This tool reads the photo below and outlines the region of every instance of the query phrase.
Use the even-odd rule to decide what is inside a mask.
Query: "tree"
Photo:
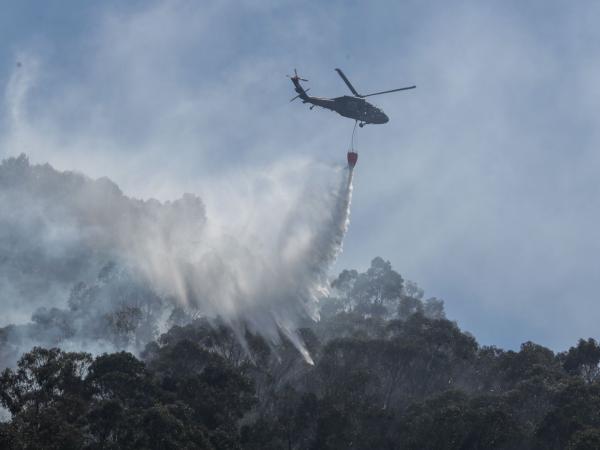
[[[593,428],[600,428],[600,385],[593,383],[589,384],[579,379],[571,379],[567,385],[556,393],[552,401],[552,408],[546,415],[536,431],[536,435],[540,448],[553,449],[563,449],[568,446],[583,445],[583,442],[592,440],[596,434],[592,432],[588,435],[586,430]]]
[[[87,371],[92,361],[91,355],[84,353],[66,353],[56,348],[46,349],[35,347],[32,351],[22,356],[18,363],[16,371],[5,369],[0,378],[0,403],[14,415],[29,412],[37,413],[44,408],[49,406],[60,407],[64,413],[76,419],[79,412],[79,398],[89,395],[82,378]]]
[[[325,315],[330,316],[335,313],[345,311],[355,311],[366,316],[385,316],[395,313],[397,306],[402,294],[404,281],[400,275],[392,269],[390,262],[377,257],[372,260],[371,265],[365,273],[359,273],[354,270],[345,270],[332,282],[332,286],[340,297],[324,303],[326,306]]]
[[[463,392],[455,391],[449,391],[429,399],[422,403],[416,403],[407,409],[400,422],[397,448],[415,449],[432,448],[441,450],[462,449],[517,449],[522,448],[524,436],[517,421],[512,417],[510,411],[500,398],[488,397],[479,397],[471,399]]]
[[[91,355],[83,353],[68,353],[55,349],[45,349],[37,347],[19,359],[16,371],[6,369],[0,378],[0,404],[9,410],[13,418],[9,427],[3,429],[9,435],[4,439],[13,443],[14,447],[71,449],[82,448],[84,440],[81,425],[86,409],[86,403],[90,398],[90,394],[85,385],[83,378],[91,362]]]
[[[353,298],[356,304],[356,309],[364,314],[385,315],[395,312],[397,308],[397,304],[402,295],[404,279],[392,269],[390,262],[378,257],[372,260],[370,268],[364,273],[359,275],[349,296]]]
[[[566,371],[571,374],[575,374],[581,376],[586,382],[590,383],[600,378],[600,370],[599,366],[600,360],[600,346],[592,337],[587,340],[579,339],[577,347],[572,347],[565,353],[560,355],[563,360],[563,366]]]
[[[110,354],[105,354],[98,357],[89,367],[89,373],[85,381],[96,398],[104,400],[117,400],[127,407],[149,407],[159,394],[151,375],[147,370],[144,363],[138,360],[131,353],[123,352]]]
[[[600,384],[598,380],[599,346],[594,339],[583,340],[561,355],[533,342],[524,342],[518,351],[479,346],[475,338],[445,318],[442,300],[424,298],[424,291],[394,272],[389,263],[377,257],[366,272],[344,271],[334,283],[335,308],[318,323],[305,323],[291,335],[281,331],[278,341],[268,341],[246,329],[243,333],[219,319],[181,320],[157,340],[148,344],[140,359],[126,351],[96,356],[37,347],[22,356],[15,367],[0,374],[0,405],[10,410],[10,421],[0,423],[0,448],[111,449],[245,449],[249,450],[410,449],[592,449],[600,446]],[[69,320],[76,317],[91,319],[84,311],[92,300],[108,294],[123,295],[110,311],[101,310],[97,326],[110,328],[112,339],[132,342],[139,333],[148,311],[139,308],[142,292],[124,285],[107,287],[118,274],[117,266],[107,266],[93,286],[82,285],[73,290],[69,310],[37,310],[33,325],[59,341],[63,332],[80,325]],[[8,353],[15,327],[0,328],[0,350]],[[298,337],[314,360],[314,366],[304,360],[292,338]]]
[[[576,432],[572,437],[567,447],[567,450],[596,450],[600,448],[600,428],[589,428]]]

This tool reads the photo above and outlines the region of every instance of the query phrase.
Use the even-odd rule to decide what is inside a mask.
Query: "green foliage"
[[[91,356],[84,353],[65,353],[57,349],[35,348],[21,358],[15,371],[6,369],[0,378],[0,404],[9,410],[13,417],[10,427],[5,428],[6,438],[13,447],[71,449],[81,448],[83,438],[81,417],[85,412],[87,403],[91,397],[90,392],[82,378],[91,362]]]
[[[567,450],[596,450],[600,448],[600,428],[588,428],[581,431],[576,432],[572,437],[567,447]]]
[[[172,329],[146,346],[142,360],[127,352],[93,356],[37,347],[22,356],[15,368],[4,370],[0,377],[0,403],[11,415],[9,422],[0,422],[0,449],[243,449],[254,450],[421,449],[600,449],[600,347],[594,339],[582,340],[562,355],[528,341],[517,351],[479,346],[473,337],[445,318],[442,300],[426,298],[422,289],[403,278],[383,259],[375,258],[366,272],[343,271],[332,285],[335,296],[324,301],[321,321],[297,330],[315,364],[308,364],[284,333],[272,342],[248,331],[234,330],[221,320],[189,319],[182,310],[171,316]],[[138,308],[136,292],[116,290],[131,300],[122,308],[99,316],[104,326],[111,326],[114,339],[135,340],[154,311]],[[67,333],[70,320],[59,310],[39,310],[34,317],[38,326],[47,323]],[[70,307],[75,315],[100,293],[96,287],[80,286],[73,290]],[[114,268],[107,266],[101,277],[114,277]],[[5,351],[2,333],[10,329],[0,329],[0,350]]]
[[[254,400],[251,381],[218,355],[201,350],[196,344],[185,341],[175,346],[160,349],[159,355],[153,362],[155,369],[151,372],[143,362],[126,352],[102,355],[94,359],[84,353],[65,353],[58,349],[35,349],[21,358],[16,370],[6,369],[0,379],[0,403],[12,413],[12,420],[0,428],[0,443],[7,448],[54,448],[58,449],[103,448],[141,448],[156,449],[239,448],[237,422],[251,406]],[[161,370],[166,367],[175,367],[179,372]]]
[[[519,422],[513,417],[509,407],[505,404],[501,398],[489,397],[478,397],[470,398],[463,392],[450,391],[408,408],[401,421],[401,431],[400,436],[401,448],[414,449],[430,448],[441,449],[516,449],[521,447],[525,437],[520,428]]]
[[[588,340],[580,339],[576,347],[571,347],[567,353],[561,355],[564,369],[571,374],[580,375],[586,382],[590,383],[599,379],[600,375],[600,370],[599,366],[600,360],[600,345],[594,339],[590,338]]]
[[[377,257],[372,261],[369,269],[363,273],[344,270],[331,285],[343,296],[343,300],[336,302],[338,306],[332,311],[341,310],[353,310],[363,315],[384,316],[391,314],[397,309],[397,305],[403,294],[403,288],[404,280],[398,273],[393,270],[389,262]]]
[[[563,449],[570,445],[582,445],[587,441],[591,441],[595,433],[586,430],[600,428],[600,385],[596,383],[589,384],[577,379],[570,379],[562,389],[558,390],[552,400],[552,405],[550,410],[543,419],[536,432],[540,448],[557,449]]]

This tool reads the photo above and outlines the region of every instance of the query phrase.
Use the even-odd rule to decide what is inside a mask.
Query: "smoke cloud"
[[[276,344],[281,333],[287,336],[310,362],[310,356],[295,331],[302,319],[318,319],[317,300],[328,288],[327,271],[339,252],[348,222],[353,173],[345,168],[298,160],[280,163],[254,174],[242,174],[233,189],[222,191],[221,200],[209,214],[203,201],[196,195],[186,194],[176,201],[139,200],[127,197],[114,183],[105,178],[94,180],[74,172],[60,172],[47,165],[33,165],[23,156],[4,160],[0,168],[0,297],[6,313],[0,331],[0,363],[13,363],[19,353],[39,344],[96,352],[119,349],[138,350],[172,322],[175,313],[183,311],[192,316],[219,317],[237,329],[242,337],[245,327]]]

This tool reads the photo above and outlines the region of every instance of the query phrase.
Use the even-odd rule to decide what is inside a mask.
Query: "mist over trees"
[[[0,290],[4,315],[0,328],[0,406],[5,418],[0,424],[0,448],[13,449],[311,449],[600,449],[600,346],[593,338],[583,339],[561,354],[532,342],[523,343],[518,352],[480,344],[445,315],[443,300],[426,296],[423,289],[402,277],[384,258],[375,257],[366,271],[344,270],[330,282],[329,293],[319,298],[317,322],[291,294],[299,285],[281,282],[287,275],[315,288],[313,272],[320,272],[344,233],[349,196],[334,195],[328,200],[338,205],[336,219],[325,223],[310,221],[329,203],[316,203],[304,218],[300,211],[284,218],[304,238],[310,230],[327,229],[308,240],[318,252],[291,254],[296,262],[311,255],[309,271],[302,264],[285,266],[283,271],[269,271],[269,265],[256,265],[251,247],[229,242],[225,254],[199,260],[204,271],[194,271],[185,255],[208,221],[203,201],[189,194],[174,202],[143,201],[127,198],[109,179],[91,180],[80,174],[56,171],[48,165],[34,166],[23,156],[3,161],[0,167]],[[192,308],[167,293],[172,279],[179,281],[198,307],[226,301],[228,307],[243,306],[249,312],[234,319]],[[282,320],[291,314],[287,327],[273,328],[273,319],[263,320],[275,308]],[[242,280],[261,288],[245,292],[237,275],[247,269],[252,275]],[[225,272],[225,256],[243,264]],[[251,302],[227,303],[250,292]],[[294,251],[293,241],[281,240],[286,251]],[[194,290],[184,282],[195,276]],[[209,287],[210,276],[223,275]]]
[[[115,184],[106,178],[95,180],[74,172],[60,172],[48,165],[32,165],[24,154],[16,158],[8,158],[0,163],[0,293],[5,309],[0,325],[26,322],[33,315],[48,315],[37,308],[65,308],[76,283],[94,285],[111,283],[116,276],[107,273],[107,268],[119,264],[118,271],[124,272],[137,283],[149,283],[143,276],[159,255],[168,261],[168,252],[161,253],[164,247],[176,250],[183,246],[182,239],[187,245],[196,231],[202,228],[206,220],[204,204],[198,197],[188,194],[173,202],[161,203],[155,200],[142,201],[125,196]],[[157,281],[152,287],[156,292],[161,283]],[[115,295],[111,295],[111,303],[116,303]]]
[[[366,271],[344,270],[332,283],[331,297],[323,299],[320,322],[307,321],[300,333],[316,364],[310,366],[284,335],[277,346],[248,331],[242,341],[226,323],[182,316],[173,319],[173,326],[145,347],[139,356],[124,352],[99,355],[37,347],[22,355],[16,367],[5,369],[0,378],[0,404],[10,412],[10,420],[0,424],[0,448],[70,448],[345,449],[594,449],[600,444],[600,347],[594,339],[581,340],[568,351],[560,354],[528,341],[517,352],[479,345],[474,338],[445,317],[442,300],[427,297],[415,283],[405,281],[385,260],[376,257]],[[75,288],[68,314],[74,314],[88,299],[90,287]],[[123,322],[132,324],[133,334],[145,329],[144,319],[135,314]],[[153,296],[141,286],[129,286],[141,296]]]
[[[0,318],[0,339],[5,344],[0,352],[0,365],[14,364],[20,354],[35,345],[97,353],[124,350],[139,353],[147,342],[156,338],[176,321],[185,320],[185,316],[219,317],[243,336],[245,327],[277,344],[282,332],[309,359],[297,330],[301,321],[318,314],[318,297],[328,287],[328,268],[338,253],[347,225],[351,195],[351,174],[341,166],[307,162],[296,174],[287,167],[276,166],[249,183],[261,192],[275,192],[263,201],[239,202],[233,213],[215,208],[209,215],[202,200],[191,193],[173,201],[141,200],[125,196],[114,183],[105,178],[94,180],[81,174],[57,170],[48,165],[31,164],[25,155],[4,160],[0,165],[0,297],[3,301],[4,313]]]
[[[48,347],[58,346],[64,349],[87,350],[96,354],[124,349],[137,353],[143,349],[146,344],[156,338],[160,332],[159,327],[176,319],[179,310],[173,307],[172,302],[158,295],[141,280],[117,265],[110,263],[102,268],[96,280],[89,284],[81,282],[75,284],[67,298],[67,304],[64,308],[50,307],[38,307],[32,315],[30,322],[16,325],[12,324],[0,328],[0,365],[4,367],[14,365],[23,351],[41,345]]]

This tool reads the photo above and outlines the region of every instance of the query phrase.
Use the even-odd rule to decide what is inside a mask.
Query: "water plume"
[[[29,345],[53,345],[95,352],[123,348],[134,351],[165,328],[168,312],[180,307],[196,316],[218,317],[230,324],[243,337],[245,328],[277,345],[282,333],[294,344],[308,362],[312,361],[296,329],[305,318],[318,319],[317,299],[328,289],[328,270],[338,254],[348,225],[352,186],[352,171],[311,161],[288,161],[226,181],[232,185],[228,197],[219,185],[207,194],[207,205],[196,195],[186,194],[176,201],[137,200],[127,197],[108,179],[92,180],[80,174],[57,171],[48,165],[31,165],[25,156],[5,160],[0,167],[0,244],[5,256],[0,262],[0,294],[11,315],[5,321],[19,324],[0,329],[0,349],[26,350]],[[33,317],[33,323],[24,323],[23,317]]]

